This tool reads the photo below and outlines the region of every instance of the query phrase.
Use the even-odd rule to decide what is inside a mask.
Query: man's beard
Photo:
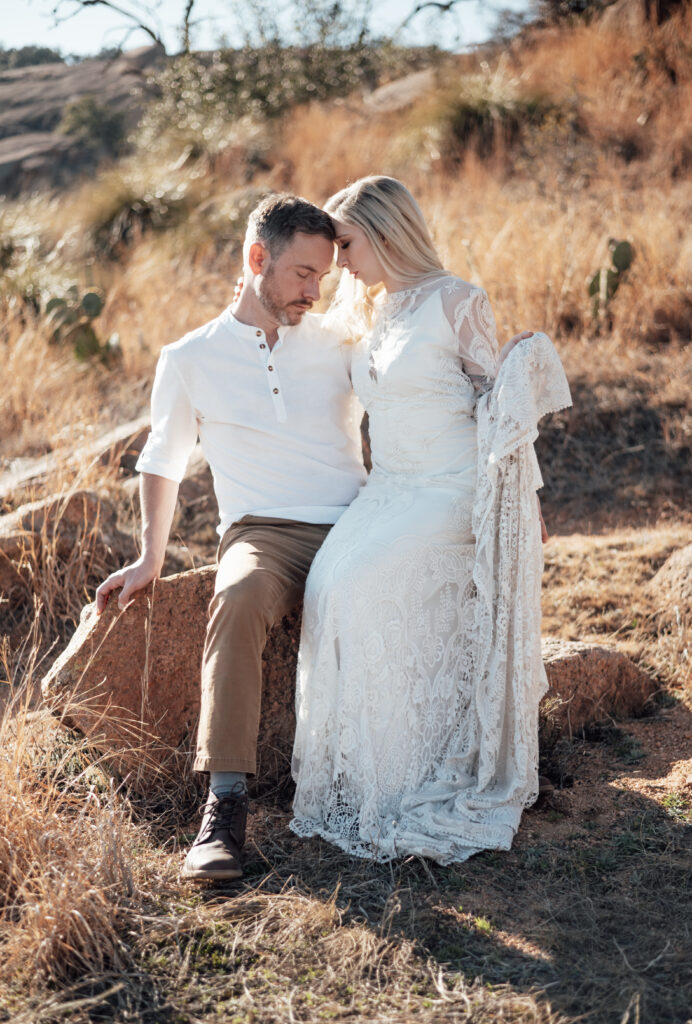
[[[297,324],[301,320],[302,312],[290,308],[291,304],[283,306],[273,285],[274,271],[271,267],[267,273],[258,283],[257,296],[259,301],[264,308],[280,325],[289,326]]]

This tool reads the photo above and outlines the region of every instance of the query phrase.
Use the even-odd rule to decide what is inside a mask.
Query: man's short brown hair
[[[330,216],[318,207],[302,198],[288,193],[271,193],[262,200],[249,216],[246,237],[246,244],[258,241],[268,249],[272,258],[276,259],[298,232],[321,236],[331,242],[335,241],[335,230]]]

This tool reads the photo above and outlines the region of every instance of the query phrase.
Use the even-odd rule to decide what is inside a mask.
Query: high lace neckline
[[[418,284],[405,288],[392,291],[386,293],[382,301],[382,307],[384,308],[404,302],[408,299],[417,295],[427,288],[431,288],[431,290],[442,282],[450,275],[442,273],[435,277],[422,279]]]
[[[421,290],[427,282],[423,282],[425,283],[403,289],[399,289],[391,291],[387,291],[386,294],[385,302],[393,298],[407,295],[413,292]]]

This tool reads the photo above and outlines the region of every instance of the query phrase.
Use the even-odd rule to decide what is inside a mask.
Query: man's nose
[[[310,279],[307,283],[306,287],[303,290],[304,295],[315,301],[319,300],[320,296],[320,285],[318,279]]]

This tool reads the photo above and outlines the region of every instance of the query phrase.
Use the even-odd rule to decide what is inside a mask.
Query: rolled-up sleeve
[[[164,347],[159,358],[151,397],[151,431],[136,465],[137,471],[156,475],[179,482],[183,479],[188,459],[197,440],[198,432],[197,419],[187,390],[170,352]]]

